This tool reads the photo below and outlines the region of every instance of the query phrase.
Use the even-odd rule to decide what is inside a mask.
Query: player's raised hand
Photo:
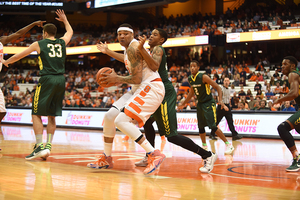
[[[38,20],[38,21],[33,22],[33,24],[39,27],[43,27],[43,23],[47,22],[45,21]]]
[[[97,44],[97,49],[102,52],[102,53],[107,54],[108,49],[109,51],[108,46],[106,42],[105,43],[99,42],[101,43]]]
[[[138,37],[139,41],[138,49],[140,50],[144,48],[144,45],[146,41],[147,37],[144,35],[142,36],[140,36]]]
[[[56,13],[58,17],[56,18],[55,19],[59,21],[63,22],[67,21],[67,18],[63,10],[59,9],[57,9]]]

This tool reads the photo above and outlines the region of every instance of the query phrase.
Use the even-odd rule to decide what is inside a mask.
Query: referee
[[[222,94],[222,99],[224,103],[228,108],[227,112],[225,109],[221,109],[221,105],[218,105],[217,108],[217,121],[216,125],[218,125],[222,118],[225,116],[226,119],[230,130],[232,133],[232,140],[237,140],[242,139],[242,136],[238,135],[238,134],[235,129],[233,123],[232,113],[231,110],[229,103],[230,103],[230,92],[229,87],[230,81],[228,77],[225,77],[224,80],[222,89],[223,95]],[[214,140],[216,140],[215,133],[214,131],[211,131],[211,133],[209,137],[210,138]]]

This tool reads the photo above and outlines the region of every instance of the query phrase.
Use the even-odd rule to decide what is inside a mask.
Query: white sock
[[[106,156],[111,156],[112,148],[112,143],[108,143],[104,142],[104,152]]]
[[[139,145],[144,149],[145,149],[146,153],[149,153],[154,151],[154,149],[150,143],[149,143],[147,139],[146,140],[142,142],[143,143]]]
[[[142,134],[138,127],[130,122],[132,119],[122,112],[116,117],[115,122],[115,124],[119,130],[120,130],[125,134],[129,136],[134,141],[139,138]],[[147,153],[154,151],[154,149],[151,145],[146,139],[141,145],[142,149],[143,147]]]

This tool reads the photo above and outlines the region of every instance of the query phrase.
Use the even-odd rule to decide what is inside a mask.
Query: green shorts
[[[203,128],[207,125],[210,129],[217,128],[216,124],[217,120],[216,109],[216,105],[214,100],[210,100],[210,101],[202,103],[198,103],[197,108],[197,112],[198,128]]]
[[[288,121],[292,123],[294,127],[297,131],[299,134],[300,128],[300,110],[294,114],[287,119]]]
[[[33,97],[32,108],[32,115],[51,116],[62,116],[62,102],[64,97],[65,89],[65,79],[64,75],[45,75],[40,78]]]
[[[176,105],[176,100],[177,96],[173,86],[172,84],[165,84],[165,96],[160,106],[152,115],[152,116],[155,120],[157,124],[159,132],[161,136],[164,135],[167,137],[169,137],[177,135],[177,126]]]

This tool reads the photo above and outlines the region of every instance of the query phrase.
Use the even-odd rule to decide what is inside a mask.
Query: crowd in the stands
[[[267,59],[263,61],[259,62],[255,65],[250,67],[244,62],[230,62],[221,64],[217,67],[213,67],[207,66],[203,72],[210,76],[218,84],[222,85],[224,77],[229,77],[231,81],[230,89],[231,97],[231,105],[233,110],[262,110],[279,111],[287,109],[289,111],[294,109],[298,111],[298,107],[295,103],[295,101],[287,102],[283,105],[278,105],[272,106],[272,102],[277,98],[289,92],[289,84],[286,76],[281,74],[281,68],[278,64],[273,70]],[[71,70],[66,73],[66,89],[65,98],[63,102],[64,107],[79,107],[102,108],[107,108],[111,107],[112,103],[129,90],[130,86],[126,84],[119,85],[111,90],[100,86],[96,81],[96,77],[97,69],[91,69],[89,70]],[[26,91],[20,91],[19,84],[26,83],[31,83],[34,85],[38,82],[39,70],[29,70],[25,74],[16,68],[8,70],[6,74],[3,78],[4,82],[2,88],[6,101],[6,106],[31,106],[32,98],[35,91],[35,87],[31,90],[27,88]],[[181,66],[173,63],[169,70],[169,80],[172,82],[177,93],[177,105],[186,98],[190,88],[188,81],[188,76],[190,75],[189,64]],[[198,101],[193,97],[186,107],[186,109],[195,109]],[[218,95],[215,89],[211,88],[213,98],[218,102]],[[128,75],[128,72],[120,70],[117,74],[121,75]],[[17,95],[15,91],[19,91]]]
[[[203,35],[219,35],[234,32],[262,31],[271,30],[274,25],[276,29],[285,29],[286,27],[297,26],[298,19],[299,9],[300,5],[287,6],[277,5],[274,4],[267,7],[258,6],[252,7],[247,7],[241,6],[240,8],[231,10],[230,7],[223,15],[214,15],[211,13],[195,13],[191,15],[183,15],[155,17],[137,17],[134,19],[124,19],[124,23],[129,21],[133,25],[136,36],[144,34],[150,36],[151,31],[157,27],[162,28],[167,31],[169,38],[194,36]],[[99,41],[105,41],[109,43],[117,43],[116,30],[119,24],[111,24],[107,26],[85,23],[79,23],[73,22],[73,28],[75,33],[69,45],[70,46],[74,46],[91,45],[99,43]],[[16,30],[16,29],[24,26],[24,24],[32,22],[34,20],[25,16],[23,20],[11,20],[11,23],[6,23],[2,22],[1,26],[0,35],[6,35]],[[9,45],[21,46],[25,46],[32,43],[34,41],[41,39],[41,30],[36,28],[22,38],[14,41]]]

